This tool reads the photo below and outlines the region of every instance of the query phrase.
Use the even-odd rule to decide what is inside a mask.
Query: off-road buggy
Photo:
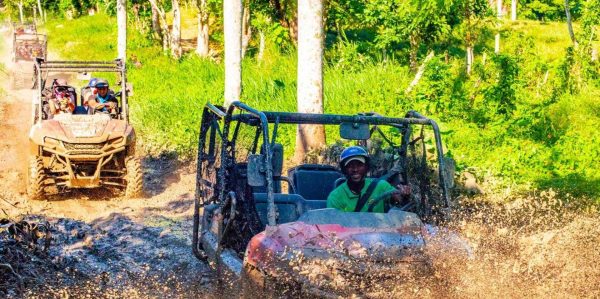
[[[13,75],[11,78],[11,89],[19,88],[27,86],[27,78],[31,76],[31,71],[32,67],[29,63],[34,61],[37,57],[46,59],[47,53],[47,36],[43,34],[38,33],[35,23],[22,24],[18,23],[12,23],[13,33],[13,45],[11,55],[11,60],[15,65],[13,69]],[[30,72],[27,74],[26,70]]]
[[[19,24],[13,23],[13,40],[12,61],[15,62],[22,60],[32,61],[36,58],[41,58],[46,59],[47,49],[47,39],[46,35],[38,33],[35,24]]]
[[[392,279],[395,286],[399,281],[432,274],[432,257],[447,254],[468,254],[468,247],[453,233],[433,225],[447,220],[450,216],[451,200],[449,187],[453,182],[450,169],[446,166],[439,129],[434,121],[412,111],[403,118],[384,117],[373,113],[348,115],[313,114],[259,111],[239,102],[234,102],[227,110],[208,104],[204,108],[200,130],[193,237],[193,252],[199,259],[206,260],[217,270],[220,281],[242,290],[242,294],[254,297],[264,294],[275,297],[317,296],[322,297],[370,294],[382,280]],[[393,183],[404,182],[412,187],[410,203],[400,206],[391,206],[387,213],[345,212],[326,208],[327,195],[345,180],[336,163],[340,148],[354,142],[369,148],[373,164],[370,175]],[[287,177],[283,172],[285,148],[278,141],[280,135],[293,135],[298,124],[326,125],[328,138],[341,137],[346,143],[320,153],[316,164],[302,164],[287,168]],[[375,199],[373,205],[382,200],[388,202],[392,194],[388,192]]]
[[[60,191],[69,188],[90,188],[104,186],[113,186],[124,189],[126,196],[139,196],[142,191],[142,171],[140,159],[135,156],[135,132],[129,121],[129,116],[125,65],[121,60],[109,61],[46,61],[37,58],[35,65],[35,82],[36,92],[33,99],[32,125],[30,132],[30,156],[27,191],[30,197],[36,199],[43,199],[52,189]],[[88,107],[83,99],[83,90],[89,87],[83,87],[79,98],[75,87],[56,84],[57,80],[50,80],[51,76],[91,72],[106,73],[116,73],[122,90],[116,93],[120,100],[116,112],[112,114]],[[61,102],[69,100],[74,109],[59,110],[56,114],[49,113],[49,104],[58,102],[55,97],[59,94]]]

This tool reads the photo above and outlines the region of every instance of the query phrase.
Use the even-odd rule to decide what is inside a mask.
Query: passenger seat
[[[315,200],[325,201],[332,190],[335,182],[338,178],[343,177],[342,173],[332,166],[319,164],[305,164],[292,168],[288,172],[288,176],[290,177],[295,188],[295,192],[307,200]]]

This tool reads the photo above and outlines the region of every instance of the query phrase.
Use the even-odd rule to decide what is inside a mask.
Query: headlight
[[[122,137],[120,137],[109,141],[110,144],[114,146],[114,145],[118,145],[122,143],[123,143],[124,138]]]
[[[55,147],[59,146],[60,145],[60,141],[56,139],[48,137],[44,137],[44,146]]]

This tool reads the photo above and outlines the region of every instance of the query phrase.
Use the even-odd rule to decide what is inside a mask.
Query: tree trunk
[[[241,84],[241,55],[242,15],[242,0],[229,0],[223,1],[225,50],[225,95],[224,93],[225,106],[229,106],[233,101],[239,101],[242,87]]]
[[[132,10],[135,20],[134,19],[135,25],[135,29],[138,31],[142,32],[144,31],[144,27],[141,21],[140,20],[139,9],[140,11],[140,4],[133,4],[132,6]]]
[[[122,59],[124,63],[126,60],[126,54],[127,32],[127,21],[126,4],[126,0],[117,0],[116,6],[117,12],[118,38],[118,54],[117,58]]]
[[[323,113],[323,54],[324,38],[323,15],[324,10],[322,0],[303,0],[298,2],[298,47],[297,104],[298,112],[305,113]],[[303,160],[306,153],[312,149],[318,149],[325,145],[325,131],[323,125],[298,125],[296,144],[296,152],[295,159],[299,161]]]
[[[174,58],[180,58],[182,54],[182,50],[180,40],[181,42],[181,15],[180,11],[179,0],[172,0],[173,16],[173,20],[171,38],[171,53]]]
[[[290,20],[288,22],[289,26],[289,30],[290,36],[293,42],[296,44],[298,43],[299,36],[298,27],[298,15],[294,13],[294,17]],[[300,0],[303,1],[305,0]]]
[[[497,7],[497,14],[498,24],[497,29],[498,31],[495,36],[495,53],[498,54],[500,53],[500,22],[502,18],[502,0],[498,0],[496,1]]]
[[[158,10],[154,7],[156,6],[151,6],[152,8],[152,29],[155,34],[156,34],[156,38],[161,39],[162,39],[162,33],[160,25],[159,15]]]
[[[246,56],[245,55],[252,33],[252,29],[250,25],[250,11],[249,6],[247,1],[246,4],[243,10],[242,25],[242,48],[241,52],[242,58]]]
[[[18,5],[17,3],[19,9],[20,23],[22,24],[24,23],[23,8],[23,1],[19,1]]]
[[[290,7],[289,3],[294,1],[283,1],[283,3],[279,0],[270,0],[271,5],[274,9],[276,18],[282,26],[288,30],[293,43],[297,44],[298,38],[298,14],[294,11],[293,16],[290,20],[288,17],[286,11]]]
[[[262,61],[263,59],[265,44],[265,35],[263,30],[260,30],[259,33],[260,40],[259,41],[259,50],[257,55],[257,59],[258,61]]]
[[[41,0],[37,0],[37,6],[40,18],[41,19],[42,19],[44,23],[46,21],[45,17],[41,3]]]
[[[517,0],[511,0],[511,19],[512,21],[516,21],[517,19]]]
[[[161,34],[162,35],[163,51],[167,51],[170,47],[171,38],[170,37],[170,32],[167,24],[165,12],[158,6],[156,0],[149,0],[153,8],[153,10],[155,10],[158,15]]]
[[[198,3],[198,11],[199,9],[198,18],[198,33],[196,53],[202,57],[209,57],[209,15],[207,9],[207,0],[200,0]]]
[[[409,38],[410,42],[409,58],[410,70],[412,71],[416,71],[417,69],[417,58],[419,43],[419,37],[415,34],[417,33],[412,33]]]
[[[567,22],[568,29],[570,37],[573,43],[574,47],[577,47],[578,44],[576,39],[574,33],[572,25],[572,21],[570,11],[569,1],[567,0],[565,0],[564,4],[565,6],[565,10]]]
[[[405,93],[410,93],[414,87],[418,84],[425,70],[428,61],[432,59],[434,56],[434,51],[430,51],[429,53],[423,61],[416,74],[413,80],[410,84],[405,91]]]
[[[469,76],[470,74],[472,69],[472,65],[474,60],[473,48],[472,46],[468,46],[466,49],[467,63],[466,71]]]

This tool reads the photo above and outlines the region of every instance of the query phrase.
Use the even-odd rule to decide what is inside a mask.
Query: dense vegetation
[[[456,1],[449,5],[442,1],[343,0],[330,2],[327,23],[325,85],[325,112],[330,113],[355,113],[359,111],[376,111],[382,114],[400,116],[412,108],[440,121],[447,150],[457,162],[459,170],[468,169],[495,191],[537,188],[553,188],[579,196],[600,197],[600,97],[600,62],[589,58],[591,49],[598,48],[597,32],[599,9],[598,1],[570,1],[579,45],[574,47],[563,19],[562,1],[522,1],[522,16],[536,20],[495,22],[486,1]],[[223,66],[219,61],[222,40],[218,10],[215,4],[211,33],[211,46],[217,59],[200,59],[192,51],[176,60],[166,55],[158,41],[154,40],[148,26],[132,24],[128,31],[129,80],[134,83],[135,94],[132,100],[133,120],[149,153],[173,152],[183,157],[192,156],[195,149],[201,108],[206,101],[222,103],[223,85]],[[296,58],[293,38],[281,22],[273,22],[267,1],[257,1],[255,26],[262,26],[267,34],[266,50],[261,59],[257,58],[258,41],[253,37],[243,64],[243,100],[261,109],[291,111],[296,109]],[[49,49],[66,59],[112,59],[116,54],[116,24],[107,5],[105,13],[71,19],[48,19],[45,28],[49,35]],[[413,90],[405,91],[415,75],[415,68],[431,50],[436,55],[427,62],[423,77]],[[195,35],[195,9],[184,9],[184,39]],[[475,58],[470,74],[465,69],[465,47],[474,46]],[[495,55],[493,36],[498,29],[502,33],[501,52]],[[284,143],[291,152],[295,139],[292,133]],[[59,1],[54,11],[61,12],[65,1]],[[73,8],[74,15],[83,14],[81,8]]]

